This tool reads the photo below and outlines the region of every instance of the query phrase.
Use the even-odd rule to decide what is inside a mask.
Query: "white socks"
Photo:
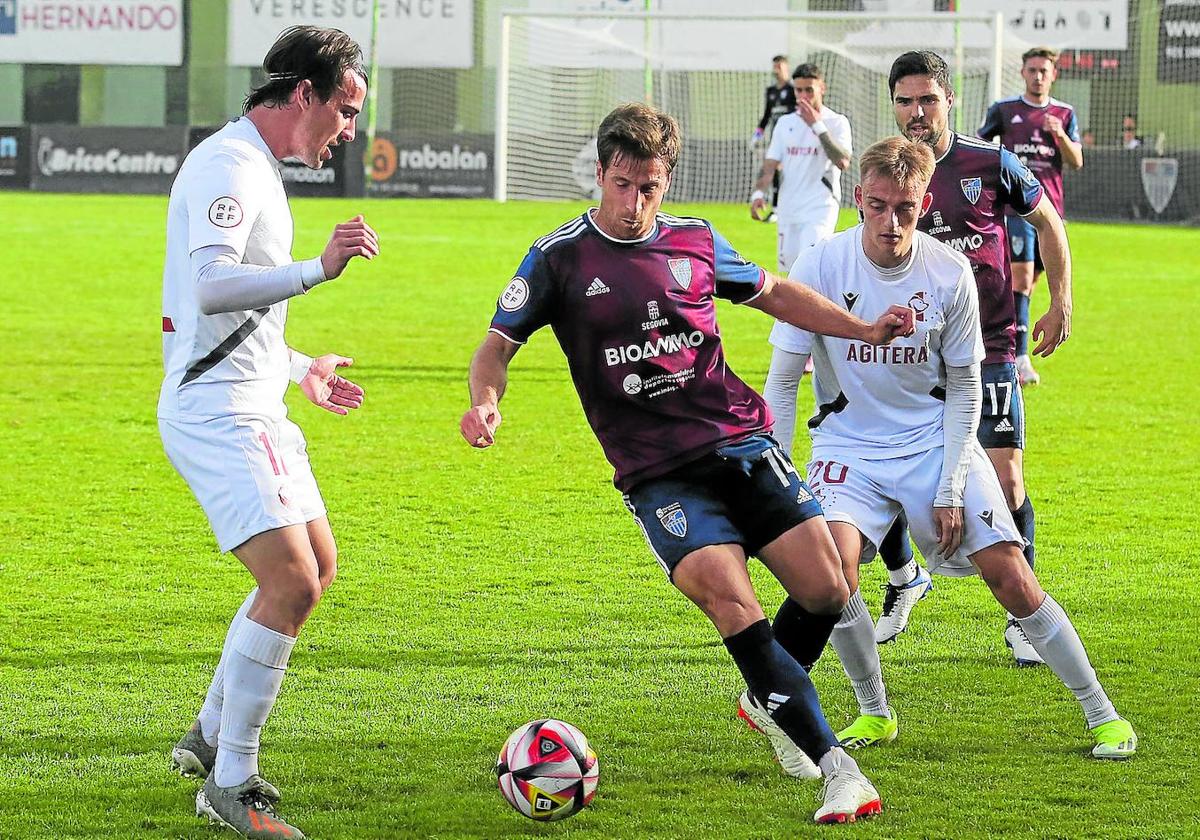
[[[245,617],[235,631],[225,664],[224,681],[224,697],[215,770],[215,783],[220,787],[230,787],[240,784],[258,771],[258,755],[260,732],[275,703],[296,638],[270,629]]]
[[[1039,608],[1028,617],[1017,619],[1033,647],[1042,657],[1045,662],[1072,692],[1083,708],[1090,729],[1119,717],[1100,684],[1076,631],[1062,608],[1048,593]]]
[[[772,433],[782,449],[791,456],[796,420],[798,388],[804,373],[806,354],[796,354],[774,347],[766,381],[762,393],[775,419]]]
[[[859,768],[855,760],[841,747],[834,747],[826,752],[819,760],[818,765],[824,777],[829,778],[834,772],[850,772],[861,775]]]
[[[895,570],[888,569],[888,575],[890,584],[894,587],[903,587],[912,582],[917,577],[918,571],[918,567],[915,557],[899,569]]]
[[[225,666],[235,633],[240,623],[252,606],[258,591],[256,586],[248,595],[232,619],[225,639],[220,658],[198,717],[203,738],[211,746],[216,746],[219,733],[224,693],[223,692]]]
[[[830,640],[851,683],[862,714],[883,717],[890,717],[881,671],[881,665],[874,633],[874,626],[859,589],[852,594],[831,635]]]

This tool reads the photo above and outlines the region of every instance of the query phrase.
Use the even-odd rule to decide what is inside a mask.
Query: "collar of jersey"
[[[877,274],[879,279],[885,282],[890,282],[902,279],[909,273],[914,263],[918,246],[918,237],[915,231],[911,244],[909,257],[899,265],[889,268],[880,266],[872,261],[865,251],[862,239],[865,229],[865,224],[861,224],[859,233],[856,237],[858,253],[870,268]]]
[[[935,164],[940,163],[947,157],[949,156],[957,142],[958,134],[952,130],[947,129],[951,135],[950,145],[948,145],[946,151],[941,156],[936,158]]]
[[[278,164],[278,161],[273,154],[263,138],[257,127],[248,117],[243,115],[232,122],[237,125],[247,139],[263,152],[273,162]]]
[[[654,226],[648,234],[643,237],[636,239],[620,239],[612,236],[603,231],[593,219],[593,215],[598,208],[589,208],[584,215],[587,222],[598,234],[607,240],[615,244],[624,245],[628,246],[642,244],[653,240],[657,235],[659,231],[658,219],[656,214]]]
[[[1026,99],[1023,93],[1019,98],[1025,104],[1030,107],[1039,109],[1043,109],[1049,107],[1051,100],[1048,96],[1047,102],[1043,105],[1039,105],[1031,102]]]

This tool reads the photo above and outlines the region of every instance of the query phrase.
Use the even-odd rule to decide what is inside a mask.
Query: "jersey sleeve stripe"
[[[500,329],[492,325],[487,332],[495,334],[515,345],[522,346],[528,342],[525,341],[521,341],[507,334]]]
[[[564,239],[572,238],[580,233],[585,229],[586,225],[582,218],[576,218],[564,224],[554,231],[542,237],[534,242],[534,247],[544,251],[548,247]]]

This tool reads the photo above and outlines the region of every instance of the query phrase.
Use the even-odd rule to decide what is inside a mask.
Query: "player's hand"
[[[460,431],[464,439],[472,446],[478,448],[487,448],[495,442],[495,432],[502,420],[497,404],[485,403],[473,407],[464,414],[460,422]]]
[[[1052,115],[1047,115],[1043,121],[1043,126],[1049,133],[1055,137],[1061,137],[1064,133],[1063,123],[1059,117]]]
[[[353,359],[334,354],[327,354],[314,359],[307,374],[299,383],[300,388],[311,402],[319,407],[336,414],[345,415],[351,410],[361,407],[365,393],[360,386],[336,374],[336,368],[352,365]]]
[[[750,204],[750,217],[756,221],[764,222],[770,213],[765,212],[767,206],[764,198],[753,198]]]
[[[1071,314],[1069,309],[1056,305],[1052,305],[1045,315],[1037,321],[1033,328],[1032,337],[1037,344],[1032,352],[1036,355],[1049,356],[1062,344],[1069,338],[1071,331]]]
[[[797,99],[796,112],[803,120],[809,127],[820,119],[820,114],[811,104],[807,99]]]
[[[321,256],[321,261],[327,281],[334,279],[342,273],[350,260],[357,256],[370,260],[379,254],[379,246],[378,235],[364,220],[361,214],[352,219],[335,227],[328,243]]]
[[[933,510],[934,515],[935,533],[942,556],[946,559],[956,552],[961,544],[963,529],[963,507],[939,507],[935,506]]]
[[[910,307],[893,305],[868,328],[865,340],[869,343],[876,345],[885,345],[898,338],[911,336],[915,331],[915,313]]]

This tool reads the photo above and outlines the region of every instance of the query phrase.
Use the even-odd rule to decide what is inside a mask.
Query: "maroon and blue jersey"
[[[1012,362],[1015,358],[1015,313],[1004,218],[1006,208],[1023,217],[1032,212],[1042,197],[1043,189],[1035,176],[1008,149],[965,135],[952,133],[949,149],[937,162],[929,190],[933,200],[929,209],[918,221],[918,229],[963,253],[971,264],[978,289],[980,317],[986,355],[983,363]]]
[[[720,446],[769,429],[773,420],[764,400],[727,367],[717,323],[714,296],[745,304],[760,293],[766,278],[762,268],[742,258],[706,220],[658,214],[654,230],[640,241],[615,240],[598,229],[588,211],[535,242],[500,298],[489,330],[521,345],[540,327],[550,324],[563,351],[586,416],[616,474],[613,482],[622,491],[701,457]]]
[[[999,139],[1001,145],[1012,152],[1031,170],[1041,183],[1049,200],[1061,216],[1063,212],[1063,157],[1055,139],[1044,127],[1045,116],[1052,115],[1061,120],[1065,133],[1075,142],[1080,142],[1080,133],[1074,109],[1071,105],[1051,98],[1046,105],[1032,105],[1021,96],[995,102],[991,105],[977,134],[985,140]]]

